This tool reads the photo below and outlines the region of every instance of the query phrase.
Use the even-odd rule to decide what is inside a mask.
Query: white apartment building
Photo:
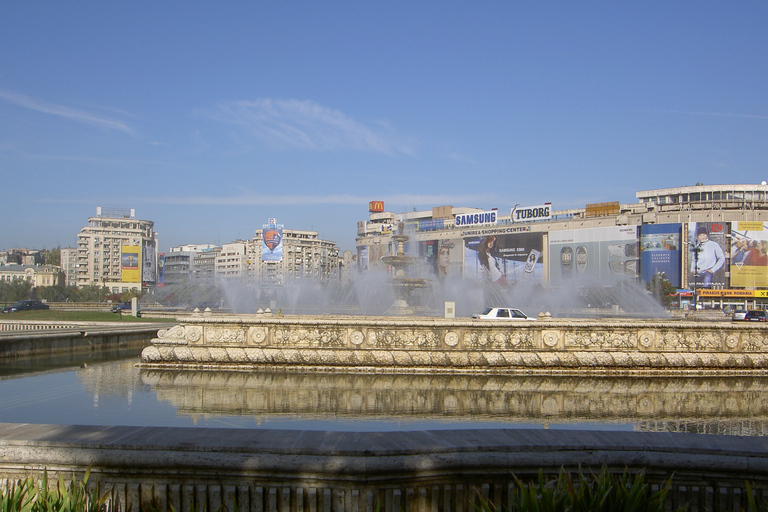
[[[107,287],[114,293],[121,293],[134,289],[140,289],[154,285],[157,278],[157,233],[153,231],[154,221],[135,219],[135,209],[97,207],[96,216],[88,218],[88,224],[82,228],[78,236],[78,260],[76,284],[81,287],[94,285]]]
[[[215,259],[215,279],[217,283],[227,280],[235,279],[239,280],[247,277],[248,263],[248,247],[252,242],[239,240],[234,242],[223,244],[220,253]]]
[[[78,255],[78,248],[61,248],[60,257],[60,265],[65,281],[65,285],[77,285]]]
[[[280,225],[266,225],[260,229],[255,230],[254,238],[248,245],[248,275],[250,280],[278,286],[292,279],[305,279],[326,280],[339,278],[339,250],[334,242],[320,239],[317,231],[283,229]],[[269,237],[275,232],[279,232],[279,243],[275,243],[276,239]]]
[[[165,285],[172,285],[185,284],[194,280],[196,275],[195,268],[195,258],[199,253],[220,251],[222,249],[213,244],[188,244],[176,247],[171,247],[164,260],[164,281]]]

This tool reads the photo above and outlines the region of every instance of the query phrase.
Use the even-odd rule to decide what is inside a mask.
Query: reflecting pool
[[[272,372],[221,372],[141,370],[136,367],[138,350],[78,359],[23,360],[0,364],[0,422],[152,426],[182,426],[359,431],[382,431],[478,428],[557,428],[603,430],[679,431],[718,434],[768,436],[768,376],[667,376],[617,377],[379,374]]]

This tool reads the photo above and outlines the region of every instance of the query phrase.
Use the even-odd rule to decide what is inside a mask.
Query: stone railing
[[[10,321],[0,320],[0,332],[15,331],[44,330],[72,329],[77,328],[79,324],[73,323],[51,322],[35,321],[31,322],[19,321]]]
[[[554,320],[511,322],[458,319],[354,317],[207,316],[199,315],[179,319],[180,325],[160,332],[141,355],[144,367],[233,367],[262,366],[330,368],[335,367],[364,371],[488,371],[493,372],[524,371],[692,371],[705,370],[728,371],[768,371],[768,326],[761,324],[722,322],[688,322],[631,320],[584,321]]]
[[[452,430],[397,432],[342,432],[148,427],[66,426],[0,423],[0,488],[24,476],[41,477],[45,469],[53,486],[59,477],[82,479],[86,470],[90,471],[89,483],[117,511],[174,509],[180,512],[207,510],[347,512],[356,511],[476,511],[480,496],[499,510],[510,510],[517,481],[535,480],[541,470],[547,479],[556,476],[560,470],[597,472],[604,468],[617,474],[645,472],[647,482],[657,489],[671,478],[668,498],[671,511],[685,505],[690,512],[746,510],[746,483],[763,497],[768,487],[768,441],[764,438],[661,433],[546,430]]]

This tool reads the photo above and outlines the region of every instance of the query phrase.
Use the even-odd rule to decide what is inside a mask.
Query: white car
[[[487,307],[479,314],[472,315],[472,319],[495,320],[536,320],[533,318],[529,317],[519,309],[513,308],[509,308]]]

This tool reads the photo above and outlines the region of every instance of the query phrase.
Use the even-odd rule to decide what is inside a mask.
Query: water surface
[[[351,431],[386,431],[481,428],[555,428],[601,430],[677,431],[758,436],[768,435],[768,377],[614,377],[369,374],[277,372],[218,372],[141,370],[136,367],[138,351],[83,358],[20,360],[0,365],[0,422],[107,425],[297,429]]]

